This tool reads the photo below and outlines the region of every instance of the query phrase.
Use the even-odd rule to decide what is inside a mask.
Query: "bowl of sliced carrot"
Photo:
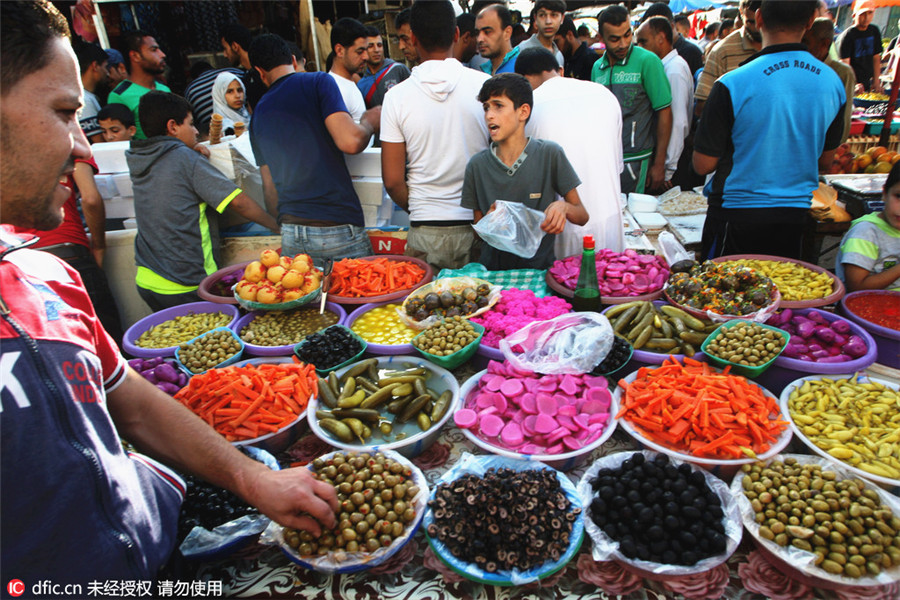
[[[728,368],[720,370],[708,364],[686,357],[681,361],[669,358],[658,368],[643,367],[619,381],[615,393],[620,409],[617,415],[622,427],[640,444],[673,457],[705,468],[722,477],[733,475],[744,464],[771,457],[783,450],[791,440],[792,432],[773,394],[742,376],[730,374]]]
[[[254,446],[274,454],[286,450],[305,429],[304,424],[309,401],[316,396],[318,383],[314,367],[287,357],[277,358],[273,357],[247,360],[222,369],[212,369],[190,379],[189,383],[176,394],[175,399],[183,404],[236,446]]]
[[[331,273],[328,294],[329,299],[340,304],[362,304],[383,302],[403,298],[414,289],[431,281],[433,277],[433,268],[426,262],[417,258],[400,255],[376,255],[355,259],[346,258],[334,263]]]

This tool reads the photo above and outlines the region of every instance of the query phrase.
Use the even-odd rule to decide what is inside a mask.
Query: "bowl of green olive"
[[[461,365],[472,357],[478,349],[485,330],[483,326],[477,323],[473,323],[462,317],[455,316],[446,318],[415,336],[412,341],[413,347],[425,358],[446,369],[453,369]]]
[[[249,356],[291,356],[295,345],[304,340],[306,336],[324,329],[335,324],[344,324],[347,314],[342,306],[327,301],[324,312],[320,314],[318,305],[303,307],[289,311],[253,311],[239,318],[230,326],[245,342],[245,354]]]
[[[408,543],[420,527],[429,496],[427,480],[421,470],[404,457],[393,451],[360,452],[339,450],[315,459],[309,466],[316,479],[334,486],[340,506],[336,515],[338,524],[334,531],[326,531],[317,539],[307,532],[278,527],[274,537],[284,553],[291,561],[305,568],[327,573],[349,573],[361,571],[384,563]]]
[[[241,358],[244,348],[244,342],[230,329],[226,327],[219,327],[198,336],[178,346],[175,351],[176,362],[180,368],[190,376],[203,373],[210,369],[224,367],[238,362]]]
[[[757,377],[769,368],[784,350],[790,338],[790,334],[783,330],[767,325],[744,320],[733,320],[725,323],[709,335],[701,346],[701,351],[707,355],[710,362],[721,367],[729,366],[731,372],[751,378]]]

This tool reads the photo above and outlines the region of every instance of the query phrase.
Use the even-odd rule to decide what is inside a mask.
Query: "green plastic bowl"
[[[447,356],[438,356],[419,349],[415,344],[416,339],[422,336],[424,332],[417,334],[411,342],[415,350],[422,356],[428,360],[448,370],[453,369],[461,365],[472,357],[478,349],[481,340],[484,334],[485,329],[482,325],[470,321],[473,328],[478,334],[477,338],[463,348]]]
[[[331,329],[337,328],[346,330],[349,334],[361,344],[361,350],[352,357],[345,361],[336,365],[325,368],[315,368],[316,372],[322,377],[326,377],[331,372],[346,366],[359,360],[367,348],[367,342],[349,328],[342,325],[334,324],[320,331],[309,335],[322,334]],[[304,360],[299,356],[299,349],[308,342],[305,339],[294,346],[294,353],[300,360]]]
[[[786,347],[791,337],[789,333],[781,329],[769,325],[743,320],[734,320],[724,323],[710,334],[707,337],[701,346],[701,350],[708,358],[710,362],[721,367],[730,366],[732,372],[752,379],[760,375],[768,369],[781,354]],[[710,353],[707,349],[708,345],[721,333],[730,328],[743,325],[751,325],[755,324],[778,333],[783,337],[785,342],[780,351],[766,363],[755,367],[738,364],[721,358]]]
[[[229,366],[236,363],[241,360],[245,347],[244,341],[233,331],[227,327],[218,327],[199,335],[184,344],[191,345],[208,335],[215,332],[224,331],[228,332],[240,345],[240,351],[233,356],[219,363],[214,366],[200,372],[194,372],[186,365],[182,361],[180,355],[180,345],[175,348],[175,357],[177,366],[190,377],[204,373],[208,370],[222,368]]]

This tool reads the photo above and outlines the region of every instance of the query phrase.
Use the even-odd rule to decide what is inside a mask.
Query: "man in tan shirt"
[[[739,8],[744,24],[742,28],[733,32],[717,44],[709,54],[695,90],[695,115],[699,117],[702,113],[703,106],[712,88],[713,83],[721,76],[735,69],[761,49],[762,38],[755,20],[755,13],[760,8],[761,0],[741,0]]]

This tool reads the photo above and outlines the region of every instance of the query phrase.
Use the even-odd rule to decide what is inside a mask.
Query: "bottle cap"
[[[585,235],[583,238],[583,249],[587,250],[591,250],[595,249],[595,241],[592,235]]]

